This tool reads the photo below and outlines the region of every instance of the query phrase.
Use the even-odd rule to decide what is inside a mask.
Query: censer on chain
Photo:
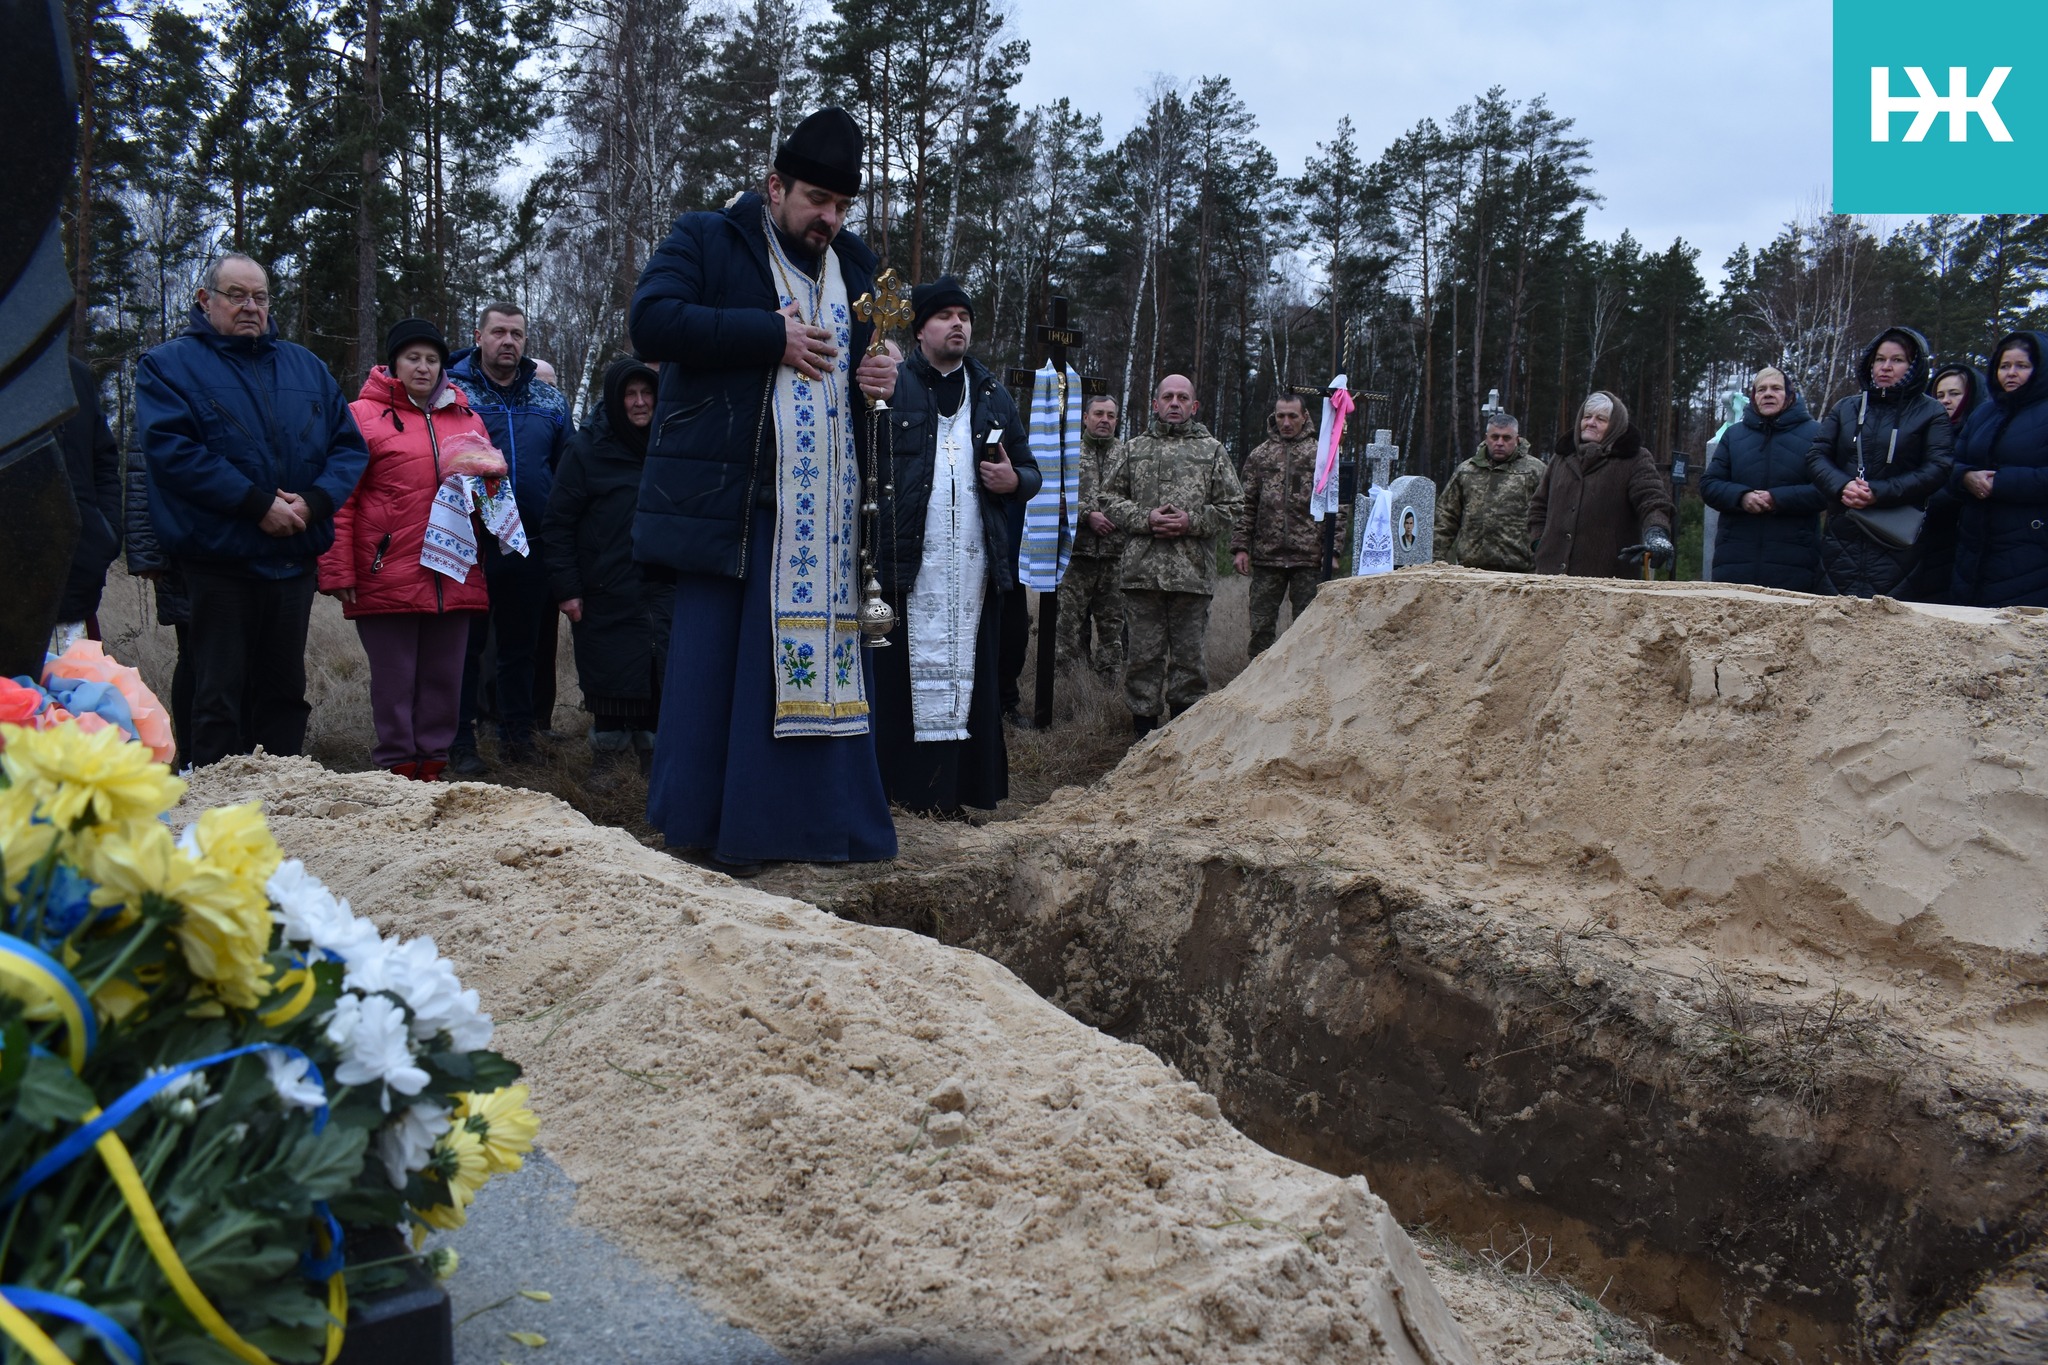
[[[888,435],[886,421],[889,405],[885,399],[873,399],[870,404],[868,458],[862,514],[869,532],[862,537],[861,561],[865,577],[864,595],[858,618],[864,644],[869,648],[886,647],[897,618],[894,610],[884,598],[876,566],[876,547],[880,539],[880,497],[888,495],[894,512],[894,487],[883,488],[880,479],[882,452]],[[870,356],[887,355],[886,331],[910,321],[913,315],[910,300],[892,267],[876,276],[873,291],[852,302],[853,311],[861,320],[873,324],[874,334],[866,353]]]

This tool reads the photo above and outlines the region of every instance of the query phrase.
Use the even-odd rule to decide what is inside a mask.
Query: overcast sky
[[[1184,84],[1202,75],[1227,75],[1258,119],[1261,136],[1291,177],[1348,112],[1367,160],[1424,116],[1439,120],[1496,82],[1518,101],[1541,93],[1591,141],[1592,187],[1605,197],[1588,219],[1591,234],[1610,241],[1626,228],[1649,248],[1664,249],[1678,236],[1699,249],[1702,275],[1718,283],[1722,262],[1742,242],[1760,246],[1800,209],[1826,205],[1830,169],[1830,5],[1827,0],[1726,0],[1714,5],[1647,0],[1427,0],[1334,4],[1321,0],[1010,0],[1012,26],[1031,42],[1031,60],[1013,97],[1026,107],[1068,96],[1083,110],[1103,114],[1105,136],[1113,143],[1135,124],[1155,74]]]

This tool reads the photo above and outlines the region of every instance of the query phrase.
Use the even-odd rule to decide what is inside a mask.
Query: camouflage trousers
[[[1134,715],[1164,720],[1168,705],[1177,714],[1201,699],[1207,693],[1206,638],[1211,599],[1208,595],[1125,588],[1123,592],[1128,633],[1125,687],[1127,702]]]
[[[1125,623],[1118,557],[1072,557],[1058,587],[1056,657],[1063,666],[1075,666],[1089,661],[1100,674],[1112,676],[1123,668]],[[1091,620],[1095,639],[1090,643]]]
[[[1291,596],[1294,619],[1298,620],[1316,595],[1320,577],[1319,569],[1262,566],[1254,564],[1252,570],[1249,598],[1250,633],[1248,649],[1250,657],[1256,657],[1273,644],[1278,632],[1278,619],[1282,600]]]

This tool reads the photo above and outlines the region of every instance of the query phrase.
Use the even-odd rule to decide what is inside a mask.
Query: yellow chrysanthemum
[[[148,999],[141,987],[125,979],[117,977],[103,985],[92,997],[93,1004],[104,1018],[116,1022],[125,1020]]]
[[[466,1225],[466,1210],[491,1174],[481,1137],[459,1124],[440,1139],[435,1148],[430,1169],[447,1183],[450,1203],[419,1211],[419,1216],[432,1227],[448,1230]]]
[[[171,927],[188,968],[222,1001],[238,1008],[253,1008],[268,991],[273,968],[265,959],[273,927],[263,889],[210,862],[197,860],[176,847],[168,831],[159,822],[147,821],[95,836],[85,852],[86,872],[100,887],[94,894],[96,904],[138,906],[146,892],[177,902],[184,911]]]
[[[116,726],[86,734],[73,722],[64,722],[43,731],[6,725],[0,760],[12,786],[0,796],[0,819],[39,813],[65,831],[79,824],[104,825],[151,819],[172,808],[187,786],[153,758],[149,748],[132,741]]]
[[[459,1095],[455,1114],[456,1124],[479,1136],[492,1174],[507,1173],[521,1169],[524,1155],[531,1152],[538,1127],[537,1118],[527,1106],[530,1092],[526,1085],[514,1085],[484,1094],[466,1093]]]
[[[194,833],[203,860],[256,889],[259,895],[284,858],[265,822],[259,802],[253,801],[241,805],[208,809],[197,821]]]
[[[4,804],[6,795],[0,792],[0,864],[8,869],[25,870],[45,856],[60,836],[54,825],[30,821],[25,811],[18,811]],[[18,873],[0,882],[0,903],[8,903],[20,899],[16,884],[21,877]]]

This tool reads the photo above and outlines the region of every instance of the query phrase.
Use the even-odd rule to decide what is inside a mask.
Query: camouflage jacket
[[[1436,503],[1435,553],[1438,560],[1491,570],[1528,572],[1534,564],[1528,528],[1529,503],[1546,467],[1531,454],[1527,439],[1520,439],[1516,454],[1496,465],[1482,446],[1474,456],[1458,466],[1446,483]]]
[[[1116,451],[1103,480],[1101,498],[1110,519],[1130,534],[1120,562],[1123,588],[1211,595],[1216,572],[1216,538],[1235,523],[1242,503],[1242,488],[1224,448],[1199,422],[1191,421],[1168,428],[1154,417],[1145,432],[1124,442]],[[1167,504],[1191,514],[1190,532],[1185,537],[1155,538],[1150,531],[1149,513]]]
[[[1127,536],[1119,529],[1105,536],[1099,535],[1088,526],[1087,516],[1090,511],[1107,511],[1101,495],[1103,479],[1119,448],[1115,439],[1100,439],[1083,434],[1080,445],[1078,480],[1079,513],[1077,517],[1072,553],[1083,558],[1115,558],[1121,555]]]
[[[1322,558],[1321,528],[1309,515],[1314,483],[1315,435],[1311,431],[1290,442],[1273,436],[1248,454],[1242,472],[1244,503],[1235,523],[1231,551],[1247,553],[1254,565],[1293,568],[1321,566]]]

